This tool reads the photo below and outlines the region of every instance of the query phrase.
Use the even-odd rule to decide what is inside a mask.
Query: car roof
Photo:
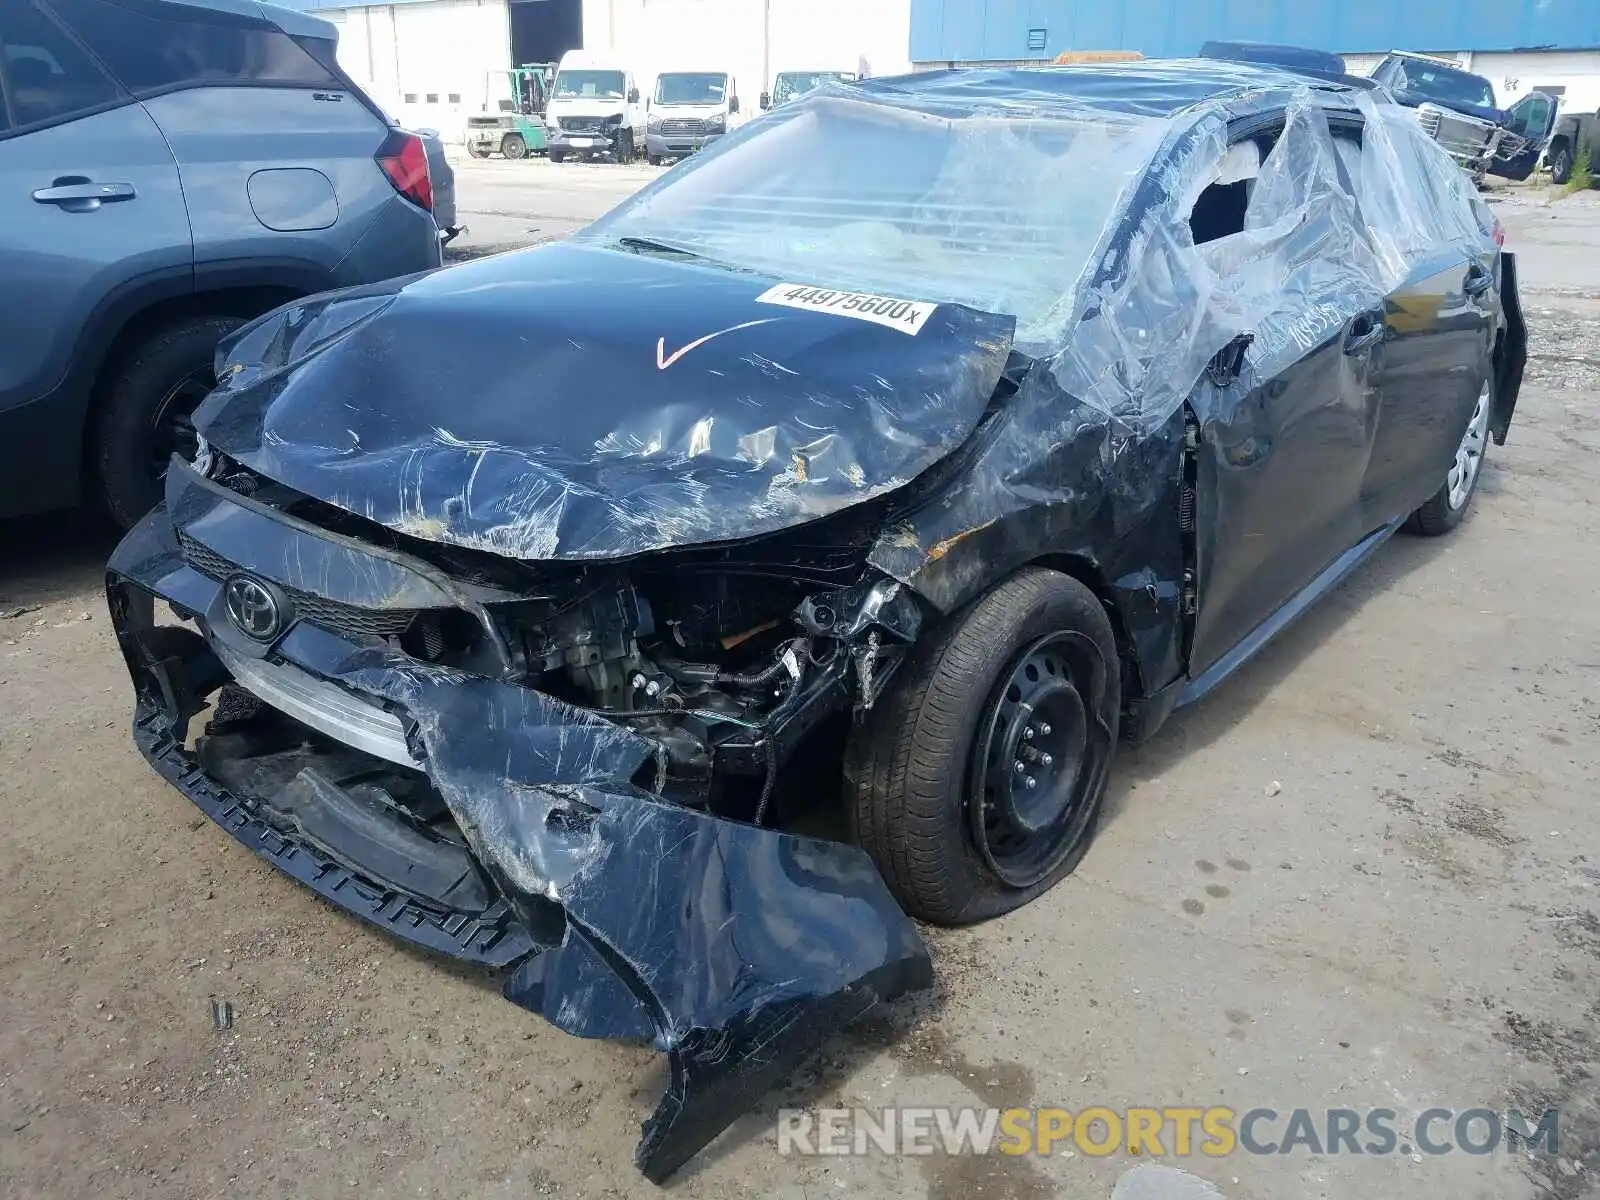
[[[1218,59],[1165,59],[1093,64],[1012,68],[956,68],[869,79],[854,86],[864,92],[939,103],[1026,103],[1033,100],[1044,106],[1085,107],[1141,116],[1170,117],[1180,112],[1260,95],[1263,107],[1308,87],[1334,106],[1341,106],[1337,97],[1354,95],[1364,85],[1359,81],[1310,76],[1275,67]]]
[[[1480,79],[1485,77],[1469,70],[1461,64],[1429,55],[1412,52],[1392,51],[1385,57],[1392,58],[1398,58],[1423,63],[1431,67],[1465,75]]]

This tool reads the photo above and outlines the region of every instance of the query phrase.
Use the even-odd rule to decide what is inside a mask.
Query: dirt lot
[[[772,1126],[779,1103],[1299,1107],[1561,1109],[1561,1157],[1285,1154],[1184,1161],[1230,1199],[1599,1196],[1600,814],[1594,802],[1600,741],[1600,508],[1595,501],[1600,429],[1600,205],[1587,195],[1549,207],[1529,191],[1499,202],[1523,266],[1535,354],[1509,445],[1492,451],[1472,517],[1442,541],[1400,539],[1219,692],[1120,763],[1102,836],[1077,875],[1024,913],[972,930],[933,933],[942,990],[842,1039],[809,1074],[739,1124],[678,1179],[682,1197],[880,1195],[948,1200],[1107,1196],[1127,1157],[780,1159]],[[149,771],[129,742],[129,691],[97,590],[107,539],[67,520],[0,525],[0,769],[8,826],[1,843],[0,1193],[9,1196],[573,1196],[642,1195],[630,1150],[663,1080],[657,1055],[568,1037],[500,999],[493,981],[413,953],[328,907],[235,844]],[[561,232],[633,185],[592,173],[571,184],[543,164],[473,164],[462,169],[462,210],[480,249]],[[213,1030],[212,997],[232,1003],[232,1030]]]

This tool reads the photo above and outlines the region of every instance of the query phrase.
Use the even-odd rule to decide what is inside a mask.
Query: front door
[[[77,348],[91,317],[121,291],[155,277],[176,277],[176,291],[192,287],[192,241],[178,170],[168,144],[146,111],[120,90],[72,39],[30,0],[10,0],[0,6],[0,258],[0,411],[12,450],[27,453],[32,468],[25,474],[45,491],[22,498],[24,508],[44,509],[72,497],[81,449],[76,437],[60,436],[61,406],[82,405],[85,397],[55,395],[77,363]],[[15,476],[0,471],[0,488]]]
[[[1381,311],[1341,321],[1334,310],[1313,307],[1278,328],[1257,330],[1258,339],[1275,342],[1287,335],[1297,347],[1280,370],[1261,378],[1248,361],[1240,381],[1225,390],[1202,380],[1197,408],[1212,413],[1198,428],[1197,607],[1190,664],[1191,679],[1199,677],[1303,590],[1325,568],[1366,534],[1356,501],[1367,460],[1376,403],[1374,355],[1382,336]]]

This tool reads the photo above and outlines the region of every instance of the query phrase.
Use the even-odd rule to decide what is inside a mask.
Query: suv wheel
[[[1557,145],[1551,153],[1550,159],[1552,182],[1557,185],[1565,185],[1570,179],[1574,163],[1572,151],[1570,144],[1564,141]]]
[[[192,413],[215,385],[214,356],[218,342],[245,323],[236,317],[208,316],[184,318],[149,334],[101,380],[98,413],[91,452],[106,509],[120,528],[129,528],[160,501],[168,463],[173,452],[192,456],[195,446]]]

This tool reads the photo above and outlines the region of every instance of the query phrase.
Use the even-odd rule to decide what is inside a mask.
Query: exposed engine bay
[[[655,554],[619,564],[520,564],[463,549],[417,542],[269,481],[216,453],[208,464],[213,478],[228,490],[290,515],[434,564],[458,585],[480,595],[495,638],[463,608],[421,609],[358,631],[414,659],[459,670],[493,674],[611,720],[655,743],[658,753],[632,782],[667,800],[760,824],[782,765],[818,723],[850,706],[868,710],[922,624],[923,606],[902,584],[869,568],[866,557],[884,517],[884,504],[850,510],[799,529],[731,545]]]

